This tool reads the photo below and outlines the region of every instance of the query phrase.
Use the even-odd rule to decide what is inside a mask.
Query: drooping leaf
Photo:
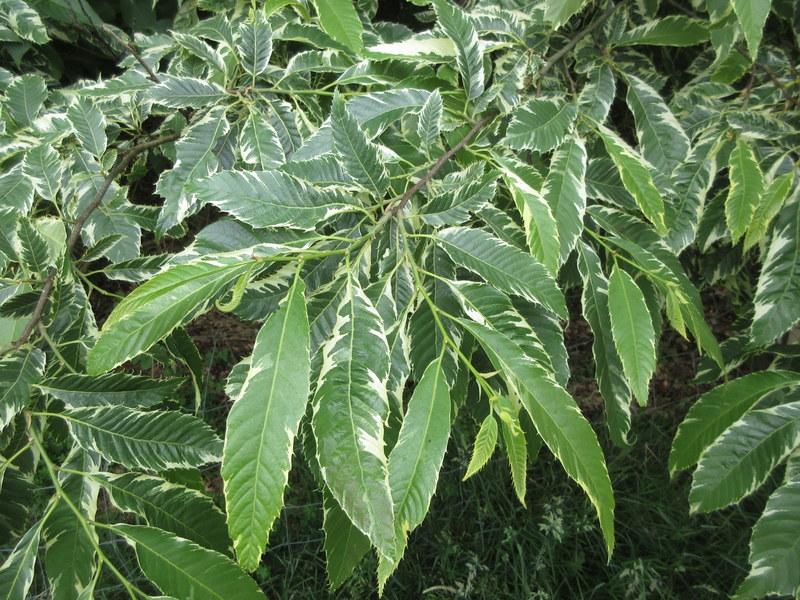
[[[322,29],[334,40],[345,46],[355,53],[360,54],[363,48],[363,28],[352,0],[314,0]]]
[[[40,378],[44,369],[46,358],[44,353],[38,348],[31,349],[21,349],[0,359],[0,429],[6,427],[18,412],[27,406],[31,400],[31,385]]]
[[[526,357],[519,347],[501,334],[489,328],[474,322],[461,319],[460,323],[476,338],[487,353],[495,366],[503,372],[507,382],[515,388],[522,403],[533,421],[540,436],[564,467],[568,475],[584,489],[596,509],[609,554],[614,546],[614,498],[602,451],[593,430],[570,395],[540,366]]]
[[[516,109],[512,114],[512,119],[509,125],[502,143],[513,149],[527,149],[545,152],[552,150],[564,140],[565,135],[577,116],[578,108],[577,104],[554,100],[534,99]]]
[[[800,383],[800,374],[789,371],[762,371],[747,375],[723,384],[702,395],[692,407],[678,428],[669,457],[668,466],[671,474],[690,467],[698,461],[706,448],[762,398],[771,392]]]
[[[453,42],[456,52],[456,61],[462,80],[463,86],[469,99],[476,99],[484,92],[484,80],[483,55],[475,27],[460,7],[452,4],[447,0],[433,0],[432,4],[437,17],[438,24],[444,32]]]
[[[787,457],[800,441],[800,402],[794,402],[766,409],[750,411],[728,429],[703,453],[694,474],[689,499],[691,512],[709,512],[723,508],[740,500],[757,489],[768,477],[777,464]]]
[[[731,4],[736,15],[745,37],[750,55],[755,58],[757,56],[762,37],[762,31],[766,22],[767,17],[770,11],[772,0],[731,0]]]
[[[501,418],[501,428],[506,454],[508,459],[512,477],[512,481],[517,498],[523,506],[526,506],[525,500],[527,485],[527,455],[526,438],[524,433],[519,424],[518,415],[513,415],[514,422],[510,424],[505,420]]]
[[[161,470],[176,467],[193,467],[220,460],[223,443],[203,421],[190,415],[172,411],[143,412],[120,406],[103,406],[68,409],[59,415],[68,423],[75,440],[85,449],[98,452],[109,460],[134,468]]]
[[[756,209],[745,234],[744,250],[747,250],[757,243],[765,235],[772,220],[779,212],[791,189],[794,179],[794,173],[788,172],[773,179],[765,191]]]
[[[659,233],[666,234],[666,228],[664,218],[664,201],[655,185],[651,174],[647,167],[630,147],[615,133],[600,124],[598,131],[604,143],[606,150],[611,157],[618,170],[624,186],[634,197],[638,206],[644,215],[654,226]]]
[[[750,546],[750,556],[751,570],[747,577],[737,590],[734,598],[744,600],[756,600],[772,594],[784,596],[796,595],[800,582],[796,566],[800,561],[800,512],[797,508],[800,504],[800,480],[787,478],[786,482],[771,495],[761,516],[754,526]]]
[[[177,598],[192,598],[196,600],[229,600],[233,598],[244,600],[263,600],[264,596],[259,589],[256,582],[227,557],[189,541],[153,527],[138,525],[114,524],[113,528],[134,546],[138,561],[144,573],[164,593]]]
[[[370,548],[370,539],[355,526],[338,504],[329,490],[323,488],[323,502],[324,512],[323,529],[325,533],[324,547],[326,554],[326,570],[331,590],[338,588],[349,576],[355,567]]]
[[[312,424],[317,444],[319,464],[325,483],[350,520],[364,533],[383,555],[393,556],[395,541],[393,506],[388,480],[387,461],[383,448],[384,421],[388,418],[389,408],[386,390],[389,367],[389,349],[379,314],[352,276],[348,276],[343,298],[339,306],[332,334],[322,350],[323,362],[315,398],[315,408]]]
[[[563,318],[567,316],[565,301],[552,276],[547,272],[546,268],[530,256],[481,230],[453,227],[437,233],[436,240],[454,261],[481,276],[489,283],[508,293],[517,294],[527,299],[541,304]]]
[[[640,404],[646,406],[649,395],[649,382],[655,370],[656,364],[656,335],[643,293],[629,274],[615,265],[609,278],[608,291],[608,304],[614,342],[630,387]]]
[[[498,426],[494,414],[492,410],[484,420],[481,425],[475,439],[469,464],[463,478],[465,480],[472,476],[482,468],[488,461],[496,449],[498,436]]]
[[[215,83],[202,79],[187,77],[181,77],[173,75],[160,75],[162,82],[150,88],[147,92],[150,99],[169,108],[200,108],[214,104],[225,98],[226,94],[225,90]]]
[[[34,570],[36,558],[43,521],[39,519],[19,540],[11,553],[0,568],[0,595],[9,600],[25,600],[34,577]]]
[[[690,143],[683,129],[660,95],[650,86],[638,77],[628,74],[626,78],[628,83],[627,103],[634,115],[638,140],[642,157],[668,177],[676,167],[683,163],[689,151]]]
[[[785,206],[781,212],[775,225],[772,239],[760,273],[754,301],[754,312],[751,330],[751,338],[754,344],[767,344],[792,327],[800,318],[798,307],[800,299],[800,233],[800,203],[795,201]]]
[[[67,110],[67,116],[82,147],[96,157],[100,157],[105,151],[107,144],[107,137],[105,132],[106,122],[104,115],[95,103],[83,98],[79,98]]]
[[[305,284],[297,279],[278,311],[267,320],[257,336],[248,373],[227,419],[227,429],[221,474],[224,482],[229,529],[239,563],[247,570],[254,570],[258,565],[272,525],[280,513],[292,458],[294,438],[307,405],[310,385],[309,327],[304,295]]]
[[[435,144],[440,132],[441,126],[441,121],[443,106],[441,96],[437,88],[427,99],[420,110],[417,131],[420,138],[421,148],[425,152]]]
[[[20,127],[27,127],[35,120],[47,97],[47,87],[44,79],[38,75],[30,74],[25,74],[13,80],[5,91],[6,97],[4,106],[15,123]]]
[[[354,117],[349,111],[341,96],[337,94],[334,98],[331,113],[331,124],[334,149],[338,159],[342,164],[349,175],[360,185],[374,194],[376,198],[381,198],[388,187],[389,183],[385,168],[381,161],[378,148],[370,142]]]
[[[660,19],[652,20],[647,23],[631,29],[622,34],[614,43],[615,46],[647,45],[680,47],[685,46],[691,46],[709,41],[709,32],[706,23],[701,20],[691,18],[681,15],[671,15]]]
[[[298,179],[279,171],[231,171],[220,172],[190,185],[189,190],[202,202],[210,203],[231,214],[248,225],[259,228],[272,227],[287,227],[310,230],[320,221],[334,214],[348,209],[350,198],[341,193],[330,191],[323,192],[306,184]]]
[[[595,375],[604,403],[608,429],[613,441],[619,446],[625,446],[629,443],[627,438],[631,425],[630,408],[631,392],[624,375],[622,363],[614,343],[611,321],[609,315],[608,281],[603,274],[599,258],[591,247],[583,243],[579,243],[580,257],[578,264],[584,283],[582,297],[583,313],[592,331],[593,339],[592,349],[595,365]]]
[[[569,137],[553,154],[549,171],[542,189],[542,194],[552,210],[557,226],[560,255],[559,266],[565,263],[583,230],[583,219],[586,203],[586,194],[585,181],[587,152],[583,142],[579,137]]]
[[[239,27],[239,36],[237,48],[242,65],[247,73],[251,75],[253,81],[266,70],[272,51],[272,30],[268,23],[260,19],[256,19],[251,22],[242,23]]]
[[[91,476],[100,482],[109,494],[113,503],[122,510],[140,515],[150,525],[192,541],[206,548],[225,554],[230,554],[230,538],[228,537],[224,514],[216,506],[210,497],[196,490],[169,482],[157,476],[141,474],[132,472],[119,475],[107,473],[97,473]]]
[[[174,398],[176,392],[186,378],[156,379],[139,375],[132,375],[124,373],[109,373],[102,375],[91,375],[71,374],[47,379],[37,382],[34,386],[46,394],[63,402],[70,408],[105,405],[122,405],[130,407],[148,407],[167,399]]]
[[[114,310],[105,323],[103,330],[89,356],[87,369],[90,374],[103,373],[146,350],[184,322],[190,314],[198,315],[226,285],[251,269],[253,261],[228,258],[179,265],[154,277],[128,295]]]
[[[736,148],[730,153],[729,168],[730,188],[725,204],[725,212],[727,224],[734,244],[743,235],[749,226],[764,191],[764,178],[753,151],[749,144],[744,139],[738,138]]]

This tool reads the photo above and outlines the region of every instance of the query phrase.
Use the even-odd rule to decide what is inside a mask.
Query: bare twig
[[[536,91],[537,95],[540,91],[543,79],[556,63],[574,48],[579,42],[598,28],[620,7],[628,3],[630,0],[624,0],[616,4],[611,4],[599,17],[573,37],[566,45],[546,61],[539,72]]]
[[[748,52],[738,45],[734,45],[734,49],[738,51],[745,59],[751,62],[753,66],[763,71],[768,76],[775,86],[779,88],[787,103],[797,108],[800,108],[800,100],[797,99],[780,80],[772,68],[768,65],[760,62],[751,58]]]
[[[105,25],[104,31],[125,47],[146,71],[150,80],[157,84],[161,82],[155,73],[136,50],[132,44],[122,39],[109,27]]]
[[[162,136],[136,145],[127,150],[105,178],[102,185],[85,209],[76,219],[66,245],[67,254],[71,253],[77,243],[83,227],[93,211],[101,204],[108,190],[112,184],[129,166],[134,159],[142,152],[179,138],[180,132]],[[41,320],[48,300],[54,288],[57,272],[55,268],[51,268],[45,281],[30,319],[26,325],[20,337],[12,343],[10,349],[17,349],[26,343],[33,331]]]
[[[392,208],[387,211],[388,216],[394,216],[402,210],[412,196],[431,180],[432,178],[451,157],[465,146],[470,140],[484,125],[497,116],[497,113],[492,113],[485,116],[475,123],[469,132],[454,146],[441,156],[426,174],[400,198],[399,202]]]

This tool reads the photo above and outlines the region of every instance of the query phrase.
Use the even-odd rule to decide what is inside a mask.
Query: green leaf
[[[645,216],[663,236],[666,232],[666,227],[664,221],[664,202],[653,181],[652,175],[646,166],[632,149],[616,134],[601,124],[598,131],[604,143],[606,150],[612,159],[618,170],[624,186],[634,197],[640,209]]]
[[[474,442],[472,455],[463,479],[466,480],[480,470],[488,461],[491,457],[497,445],[498,433],[498,425],[493,411],[491,411],[482,423],[477,434]]]
[[[309,326],[304,295],[305,284],[297,279],[277,312],[267,320],[256,338],[248,374],[229,414],[221,474],[224,481],[228,524],[239,564],[247,570],[256,570],[274,520],[280,515],[292,457],[294,439],[308,402],[310,382]]]
[[[725,118],[729,125],[738,131],[740,134],[752,139],[761,139],[770,140],[779,139],[792,134],[793,130],[786,122],[765,113],[753,111],[742,110],[728,113]]]
[[[338,588],[349,576],[355,567],[370,548],[370,539],[356,527],[341,508],[327,488],[322,488],[324,512],[323,529],[325,533],[324,549],[326,554],[326,570],[331,590]]]
[[[143,412],[120,406],[90,407],[64,410],[59,416],[66,420],[75,439],[84,449],[97,451],[109,460],[134,468],[161,470],[176,467],[190,467],[218,461],[222,452],[222,442],[203,421],[190,415],[172,411]]]
[[[383,164],[377,146],[369,142],[365,134],[345,105],[343,98],[337,93],[333,100],[331,115],[331,124],[334,149],[337,157],[346,171],[359,185],[373,193],[376,198],[382,198],[389,185],[389,181]]]
[[[123,536],[135,547],[138,561],[144,573],[163,593],[178,598],[191,598],[195,600],[263,600],[264,596],[254,581],[232,561],[223,555],[156,528],[138,525],[114,524],[113,529]]]
[[[456,263],[474,272],[485,279],[489,283],[510,294],[517,294],[527,299],[541,304],[563,318],[568,318],[564,298],[555,281],[543,265],[530,256],[482,230],[454,227],[437,232],[436,241]]]
[[[287,174],[277,171],[223,171],[189,185],[189,189],[200,201],[212,204],[247,224],[257,228],[274,227],[289,227],[298,229],[311,230],[321,221],[332,215],[346,210],[352,206],[350,196],[330,190],[323,192]]]
[[[423,105],[420,111],[418,120],[417,133],[420,138],[421,150],[427,151],[436,144],[441,128],[441,122],[443,106],[441,96],[437,88],[430,95]]]
[[[33,74],[25,74],[13,80],[5,91],[6,97],[4,105],[15,124],[21,128],[29,126],[37,117],[47,97],[47,87],[43,78]]]
[[[513,485],[517,497],[523,506],[526,506],[525,499],[527,484],[527,455],[526,438],[524,433],[520,426],[518,419],[518,415],[513,415],[513,425],[510,425],[505,419],[501,419],[501,427],[506,453],[508,459],[511,472]]]
[[[551,208],[556,222],[560,252],[559,267],[565,263],[583,230],[583,219],[586,203],[586,193],[585,182],[587,153],[584,143],[578,136],[569,138],[557,148],[552,157],[549,171],[542,189],[542,195]]]
[[[567,131],[573,123],[578,113],[578,106],[573,103],[568,103],[558,100],[533,99],[514,111],[505,136],[501,143],[513,149],[528,149],[543,152],[548,152],[561,144]]]
[[[363,48],[363,27],[352,0],[314,0],[322,29],[334,40],[345,46],[355,53],[360,54]]]
[[[179,265],[157,275],[125,297],[116,307],[105,323],[102,331],[88,358],[87,370],[91,375],[108,371],[148,349],[178,326],[184,323],[189,315],[196,316],[209,308],[214,297],[230,283],[252,267],[252,261],[226,257],[215,260]]]
[[[622,447],[629,445],[627,437],[631,426],[630,408],[631,392],[625,377],[622,363],[614,343],[611,321],[609,315],[608,281],[603,274],[599,257],[591,247],[581,242],[579,246],[580,256],[578,265],[584,283],[582,295],[583,314],[591,329],[593,337],[592,349],[595,365],[595,375],[599,389],[604,401],[608,429],[614,443]]]
[[[642,80],[632,75],[625,75],[628,83],[627,103],[634,115],[641,153],[644,159],[661,171],[664,175],[669,176],[676,167],[684,162],[690,148],[690,142],[683,129],[658,92]]]
[[[33,581],[35,563],[43,521],[40,520],[29,529],[19,540],[11,553],[0,568],[0,595],[8,600],[25,600],[29,589]]]
[[[243,161],[265,169],[272,169],[277,167],[285,162],[284,152],[277,133],[260,111],[252,107],[242,126],[239,138],[239,149]]]
[[[703,43],[709,41],[709,33],[707,25],[704,21],[680,15],[671,15],[660,19],[654,20],[629,30],[622,34],[615,42],[614,46],[648,45],[677,47],[690,46]]]
[[[731,4],[736,15],[745,37],[750,55],[755,59],[761,42],[763,29],[771,7],[771,0],[731,0]]]
[[[41,377],[44,369],[46,358],[44,353],[38,348],[32,349],[20,349],[0,360],[0,429],[6,427],[20,410],[28,406],[31,400],[31,385]]]
[[[110,373],[102,375],[89,375],[73,374],[45,379],[33,385],[44,393],[63,402],[70,408],[75,408],[87,406],[120,405],[131,407],[148,407],[168,399],[173,399],[181,385],[185,382],[185,378],[157,379],[139,375],[132,375],[124,373]]]
[[[28,218],[21,218],[18,222],[16,233],[17,238],[20,244],[20,250],[19,255],[22,263],[31,273],[41,275],[46,274],[50,265],[50,255],[47,244],[44,238],[34,226]]]
[[[747,250],[760,241],[765,234],[773,218],[777,215],[790,191],[795,177],[794,173],[790,171],[774,178],[771,182],[762,196],[746,231],[743,249]]]
[[[272,53],[272,30],[269,24],[259,18],[251,22],[242,23],[239,27],[239,38],[237,44],[237,48],[242,65],[247,73],[251,75],[253,81],[266,70]]]
[[[798,308],[800,301],[800,225],[800,203],[796,200],[782,209],[775,226],[771,242],[759,276],[754,302],[754,314],[750,333],[752,342],[759,345],[767,344],[791,328],[800,318]]]
[[[545,9],[544,16],[545,20],[552,24],[553,29],[558,29],[563,25],[574,15],[581,11],[587,0],[551,0],[545,4]]]
[[[323,362],[315,399],[315,408],[312,424],[317,443],[319,464],[326,484],[351,521],[363,532],[383,555],[393,556],[395,541],[393,505],[388,481],[387,462],[383,449],[384,425],[389,413],[386,387],[389,369],[389,350],[380,315],[353,278],[349,275],[347,285],[337,313],[332,335],[322,350]]]
[[[128,473],[117,475],[106,473],[96,473],[91,476],[100,482],[109,494],[113,504],[123,511],[134,513],[144,518],[148,524],[194,542],[204,547],[226,555],[230,553],[230,542],[225,521],[225,516],[210,497],[196,490],[172,483],[156,476],[136,473]]]
[[[748,599],[756,600],[772,594],[784,596],[796,595],[800,582],[796,565],[800,564],[800,495],[800,481],[793,479],[787,481],[771,495],[761,516],[754,526],[750,546],[750,556],[751,570],[747,577],[737,590],[734,598],[743,600]]]
[[[771,392],[800,383],[800,374],[789,371],[760,371],[722,384],[701,396],[691,408],[678,428],[669,457],[668,466],[671,474],[690,467],[698,461],[706,448],[762,398]]]
[[[484,92],[484,80],[483,55],[475,27],[460,7],[452,4],[447,0],[433,0],[432,4],[436,15],[438,24],[444,32],[453,42],[456,52],[456,61],[468,99],[478,98]]]
[[[106,125],[105,117],[96,104],[87,99],[79,97],[67,110],[67,116],[72,125],[78,140],[82,147],[96,157],[100,157],[105,151],[107,144],[107,139],[105,131]]]
[[[43,144],[33,148],[26,153],[23,163],[23,171],[30,180],[38,194],[47,200],[55,202],[60,188],[63,169],[59,155],[51,145]]]
[[[703,453],[694,474],[689,499],[691,512],[709,512],[723,508],[737,502],[757,489],[767,479],[774,468],[791,453],[800,441],[800,401],[761,410],[754,410],[746,414],[729,428]]]
[[[600,123],[605,122],[616,94],[616,84],[614,71],[608,64],[600,64],[588,71],[588,80],[582,89],[577,100],[581,113],[596,122]]]
[[[732,240],[735,244],[745,232],[750,224],[756,209],[764,192],[764,179],[753,150],[747,142],[740,137],[737,141],[736,148],[730,153],[729,168],[730,189],[725,204],[725,212],[727,224],[731,234]]]
[[[217,103],[228,95],[223,88],[213,82],[196,78],[161,74],[160,78],[162,82],[150,88],[147,92],[149,99],[157,103],[170,108],[202,108]]]
[[[4,2],[5,14],[3,19],[12,31],[20,37],[36,44],[44,44],[49,41],[47,30],[40,17],[38,12],[23,0],[7,0]]]
[[[656,334],[643,293],[628,273],[615,265],[609,278],[608,291],[608,304],[614,343],[622,363],[623,369],[634,395],[642,406],[646,405],[649,394],[649,382],[655,370],[656,364]]]
[[[460,224],[470,219],[470,212],[476,211],[495,197],[497,172],[491,171],[486,174],[482,173],[483,166],[478,163],[477,168],[471,167],[456,175],[449,175],[445,180],[445,184],[455,182],[458,186],[455,190],[449,189],[434,198],[420,209],[419,213],[423,221],[434,226]]]
[[[99,541],[92,525],[89,535],[83,525],[94,519],[97,512],[97,502],[99,490],[97,483],[82,473],[92,473],[99,468],[100,457],[96,453],[86,451],[75,445],[62,466],[68,469],[72,469],[80,473],[60,472],[58,478],[61,489],[80,512],[80,518],[62,498],[47,521],[44,530],[46,542],[45,565],[53,600],[74,600],[81,591],[91,588],[97,567],[96,545]]]
[[[518,346],[501,334],[489,328],[474,322],[458,319],[460,323],[476,338],[487,353],[495,366],[503,372],[506,380],[514,387],[524,406],[533,421],[540,436],[564,467],[568,475],[582,487],[595,507],[610,556],[614,543],[614,497],[602,451],[590,424],[582,415],[573,398],[541,366],[527,358]]]

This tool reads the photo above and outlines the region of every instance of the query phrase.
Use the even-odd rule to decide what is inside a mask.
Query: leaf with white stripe
[[[482,230],[454,227],[437,232],[436,241],[456,263],[474,272],[485,279],[489,283],[508,293],[519,295],[533,302],[539,303],[563,318],[567,318],[566,304],[564,298],[555,281],[544,266],[529,255]]]
[[[649,382],[655,370],[656,364],[656,335],[645,298],[642,291],[629,274],[615,265],[609,278],[608,291],[608,303],[613,339],[627,379],[632,390],[640,405],[646,406],[649,394]]]
[[[262,20],[260,13],[256,13],[260,17],[252,22],[243,23],[239,26],[237,48],[242,65],[247,73],[252,77],[254,83],[256,78],[266,70],[272,53],[272,30],[268,23]]]
[[[654,226],[659,233],[663,234],[667,232],[664,220],[665,209],[663,200],[653,181],[653,178],[648,168],[636,152],[632,149],[615,133],[600,124],[598,131],[604,143],[606,150],[616,166],[625,189],[633,195],[638,206],[644,215]]]
[[[106,123],[104,115],[94,102],[88,99],[79,97],[67,110],[67,116],[72,125],[79,143],[95,157],[100,157],[105,151],[107,144],[107,139],[105,131]]]
[[[200,546],[193,542],[153,527],[138,525],[114,524],[113,529],[128,540],[135,549],[138,561],[144,573],[163,593],[176,598],[189,598],[195,600],[265,600],[255,581],[230,559],[223,555]]]
[[[800,318],[800,241],[800,201],[796,200],[784,207],[777,220],[771,242],[759,276],[754,302],[754,312],[751,330],[751,339],[754,344],[763,345],[769,343],[792,327]]]
[[[6,98],[3,106],[8,112],[14,122],[20,127],[25,127],[31,124],[37,117],[47,97],[47,89],[45,81],[42,77],[32,74],[25,74],[13,80],[5,91]]]
[[[768,394],[777,390],[800,384],[800,374],[789,371],[762,371],[747,375],[720,385],[702,395],[692,407],[678,428],[669,457],[668,466],[671,474],[690,467],[698,461],[704,451],[721,434],[740,418],[762,398]]]
[[[735,244],[748,228],[764,191],[764,178],[752,148],[744,139],[738,138],[736,148],[731,152],[729,162],[729,172],[730,186],[725,205],[726,221],[731,234],[732,240]]]
[[[50,256],[47,244],[44,238],[41,234],[34,226],[28,218],[23,217],[19,219],[17,225],[16,236],[20,244],[20,250],[19,255],[21,262],[28,271],[32,273],[44,276],[51,265]]]
[[[20,349],[0,359],[0,429],[5,428],[19,411],[27,407],[31,401],[31,385],[40,379],[44,369],[46,358],[44,353],[38,348],[32,349]]]
[[[30,180],[38,194],[47,200],[55,203],[61,184],[63,166],[58,152],[49,144],[42,144],[31,149],[27,152],[23,161],[23,171]]]
[[[586,193],[585,180],[587,161],[587,153],[584,143],[578,136],[569,138],[557,148],[553,155],[548,173],[542,190],[542,194],[552,210],[557,226],[560,253],[559,268],[567,259],[583,230],[583,220],[586,204]]]
[[[229,413],[221,473],[224,482],[229,529],[239,563],[247,570],[256,570],[268,538],[269,532],[283,505],[283,493],[288,480],[295,436],[307,406],[310,385],[309,326],[302,280],[297,279],[280,307],[266,322],[257,335],[247,376]]]
[[[564,139],[566,133],[573,123],[578,113],[578,108],[577,104],[556,100],[533,99],[514,110],[504,138],[501,143],[513,149],[528,149],[546,153],[558,146]]]
[[[472,22],[460,7],[452,4],[447,0],[433,0],[432,4],[437,17],[438,24],[444,32],[453,42],[456,52],[456,61],[468,99],[474,99],[480,96],[484,90],[484,78],[483,55],[476,30]]]
[[[602,63],[592,68],[588,73],[588,79],[580,93],[577,101],[581,112],[595,122],[600,123],[605,122],[616,94],[616,82],[613,69],[608,64]]]
[[[437,88],[430,95],[423,105],[419,113],[417,130],[420,140],[422,150],[426,151],[436,144],[441,128],[441,121],[443,106],[441,96]]]
[[[800,560],[800,480],[787,477],[787,481],[772,494],[767,502],[763,513],[753,528],[751,540],[749,561],[752,565],[750,573],[737,590],[734,598],[744,600],[756,600],[771,595],[796,596],[800,587],[800,570],[796,569]]]
[[[727,507],[756,490],[769,476],[772,470],[791,453],[800,441],[800,401],[765,409],[750,411],[723,433],[703,454],[694,473],[689,499],[691,512],[709,512]]]
[[[774,178],[770,183],[762,197],[747,228],[743,247],[745,251],[760,241],[767,231],[772,220],[779,212],[791,189],[796,175],[790,171]]]
[[[445,185],[455,181],[456,189],[448,189],[434,198],[420,209],[419,214],[424,222],[436,226],[460,224],[470,219],[470,212],[476,211],[491,201],[495,197],[497,174],[496,170],[483,174],[481,164],[479,169],[469,168],[455,176],[451,175],[445,179]]]
[[[317,10],[321,27],[331,38],[358,54],[363,50],[363,27],[352,0],[313,0]]]
[[[0,596],[8,600],[25,600],[33,580],[34,570],[42,526],[44,522],[40,520],[33,525],[20,539],[8,557],[0,568]]]
[[[616,46],[646,45],[679,47],[690,46],[703,43],[709,41],[709,31],[707,21],[695,19],[682,15],[671,15],[660,19],[656,19],[628,30],[618,38],[614,44]]]
[[[202,108],[217,103],[228,95],[225,90],[215,83],[202,79],[163,74],[159,76],[162,82],[150,88],[146,93],[150,100],[170,108]]]
[[[67,421],[74,439],[85,449],[98,452],[107,459],[129,467],[153,470],[162,470],[175,467],[194,467],[219,460],[222,453],[222,442],[208,425],[194,416],[173,411],[144,412],[120,406],[107,406],[68,409],[58,415]]]
[[[552,24],[553,29],[558,29],[563,25],[574,15],[581,11],[587,0],[556,0],[545,3],[545,12],[544,14],[545,20]]]
[[[384,450],[384,423],[390,414],[386,388],[389,370],[389,350],[380,315],[354,279],[349,277],[344,295],[338,309],[332,334],[322,350],[323,361],[314,402],[315,407],[312,425],[317,443],[319,464],[326,484],[354,525],[367,535],[374,546],[385,556],[393,556],[395,547],[394,514]]]
[[[342,97],[338,94],[334,97],[331,113],[331,122],[334,150],[345,171],[360,185],[374,194],[377,198],[381,198],[388,187],[389,183],[385,168],[381,160],[378,147],[369,141],[357,121],[349,111]]]
[[[243,161],[266,170],[278,167],[285,162],[284,151],[277,133],[273,127],[257,108],[251,107],[250,112],[243,124],[239,136],[239,149]]]
[[[626,100],[634,116],[641,153],[645,159],[668,177],[677,165],[682,164],[689,151],[690,143],[683,129],[659,93],[643,80],[629,74],[626,78],[628,85]]]
[[[757,56],[762,37],[763,29],[770,11],[772,0],[731,0],[730,5],[731,3],[745,37],[750,55],[753,57]]]

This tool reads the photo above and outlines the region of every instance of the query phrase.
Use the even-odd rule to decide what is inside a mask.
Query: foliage
[[[256,569],[280,509],[295,446],[299,446],[323,493],[329,581],[337,587],[373,547],[380,590],[400,563],[410,534],[424,519],[436,487],[452,422],[462,412],[482,422],[468,474],[481,469],[502,439],[516,494],[525,503],[525,469],[543,443],[592,503],[609,556],[615,543],[613,485],[595,432],[569,393],[562,322],[569,316],[563,290],[582,287],[582,311],[593,332],[596,378],[605,403],[609,437],[628,446],[633,398],[646,405],[663,321],[695,342],[705,356],[702,376],[714,382],[750,356],[779,354],[775,368],[724,383],[696,403],[675,440],[672,471],[699,463],[690,497],[694,511],[721,509],[754,490],[787,457],[786,481],[772,496],[750,542],[753,571],[740,588],[740,597],[796,592],[800,582],[786,564],[796,563],[798,425],[793,343],[774,346],[800,319],[799,197],[795,168],[798,101],[794,89],[798,12],[791,2],[518,2],[479,2],[467,10],[445,0],[432,0],[435,27],[417,33],[398,23],[373,22],[375,4],[340,0],[226,4],[207,0],[182,3],[169,31],[114,35],[129,53],[114,76],[59,87],[47,70],[23,69],[16,58],[2,72],[0,291],[0,419],[4,478],[45,471],[56,490],[30,528],[13,532],[17,547],[0,569],[0,587],[10,599],[26,596],[41,540],[46,542],[44,564],[54,598],[88,598],[104,569],[117,576],[131,598],[152,596],[125,579],[99,543],[98,531],[123,537],[134,549],[143,574],[163,593],[176,597],[255,597],[261,594],[245,571]],[[233,368],[226,389],[233,404],[223,438],[176,399],[178,382],[126,373],[137,356],[186,365],[197,386],[199,356],[183,326],[213,307],[261,324],[252,354]],[[34,2],[8,0],[0,3],[3,40],[26,43],[12,58],[48,41],[59,21]],[[708,326],[699,286],[722,282],[734,289],[742,308],[742,332],[720,344]],[[227,531],[209,539],[205,527],[219,531],[220,512],[186,481],[203,464],[221,462]],[[101,488],[137,522],[108,524],[94,520]],[[156,205],[136,196],[143,172],[154,171]],[[768,18],[792,40],[784,49],[763,33]],[[97,307],[100,295],[119,299],[109,315]],[[3,488],[0,502],[14,504],[17,487]],[[53,441],[65,442],[66,456],[55,455]]]

